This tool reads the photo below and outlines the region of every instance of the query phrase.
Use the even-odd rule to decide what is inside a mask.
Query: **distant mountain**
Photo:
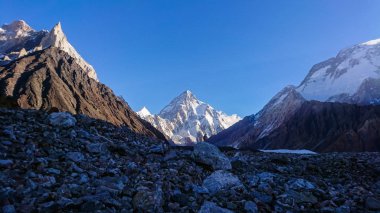
[[[145,117],[152,116],[152,115],[149,110],[145,107],[144,107],[139,111],[136,113],[141,117]]]
[[[169,137],[174,143],[182,145],[191,144],[195,142],[201,141],[229,127],[241,119],[235,115],[229,116],[222,112],[216,110],[209,105],[197,99],[191,92],[187,90],[171,101],[167,106],[162,109],[158,115],[151,115],[149,111],[145,107],[137,113],[144,119],[151,123],[155,127]]]
[[[314,65],[306,77],[297,88],[297,90],[306,100],[315,100],[319,101],[351,103],[364,105],[371,104],[380,104],[380,39],[377,39],[353,46],[353,47],[345,49],[339,52],[337,56],[335,57]]]
[[[5,64],[0,66],[0,97],[9,97],[14,101],[22,108],[28,109],[68,111],[74,114],[83,114],[93,118],[101,119],[120,126],[126,126],[137,133],[165,140],[164,135],[147,122],[140,118],[128,105],[124,100],[116,96],[111,89],[94,79],[95,75],[90,75],[88,67],[84,67],[84,60],[77,54],[72,46],[68,44],[67,40],[63,35],[59,23],[51,32],[46,34],[38,43],[51,43],[55,45],[38,50],[28,51],[25,55],[14,58]],[[14,51],[29,42],[22,40],[36,34],[41,34],[34,31],[24,22],[15,22],[10,25],[5,25],[1,28],[7,30],[5,34],[8,36],[10,44],[3,40],[1,44],[2,52],[7,47],[12,47]]]
[[[96,73],[92,66],[85,61],[78,53],[75,49],[68,41],[65,35],[62,30],[60,22],[54,26],[50,32],[45,30],[37,31],[33,29],[23,20],[18,20],[20,21],[15,21],[10,24],[4,24],[0,29],[0,65],[4,65],[9,63],[19,58],[31,53],[50,47],[55,47],[68,53],[71,57],[75,59],[76,63],[93,79],[98,80]]]
[[[352,106],[349,104],[368,105],[375,105],[380,104],[380,39],[363,43],[341,51],[337,56],[313,66],[309,73],[298,87],[292,86],[286,87],[272,98],[258,114],[249,116],[228,129],[209,139],[210,142],[220,145],[240,147],[266,148],[270,149],[277,148],[308,148],[317,151],[363,151],[380,150],[380,138],[377,130],[370,129],[378,124],[377,106],[369,107]],[[365,132],[373,136],[367,137],[357,132],[367,125],[371,125]],[[308,122],[315,124],[313,131],[306,130]],[[357,136],[352,138],[343,136],[346,134],[350,135],[353,131]],[[348,120],[339,112],[346,112],[350,119]],[[298,130],[293,128],[291,132],[288,126],[297,126]],[[331,127],[331,132],[325,131],[325,127]],[[329,102],[336,102],[348,104],[334,104]],[[339,146],[334,145],[339,142]]]

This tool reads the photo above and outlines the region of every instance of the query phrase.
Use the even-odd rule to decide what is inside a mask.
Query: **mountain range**
[[[51,111],[66,111],[75,114],[83,114],[93,118],[104,120],[119,126],[126,126],[136,132],[142,134],[164,140],[166,140],[165,136],[147,122],[141,119],[129,106],[123,99],[115,95],[111,89],[98,81],[94,70],[77,52],[68,41],[62,30],[60,23],[56,24],[50,32],[46,31],[35,31],[23,21],[16,21],[10,24],[2,26],[0,32],[0,54],[2,57],[0,68],[0,96],[12,98],[21,108]]]
[[[65,35],[62,30],[60,21],[53,27],[50,32],[46,30],[37,31],[32,28],[23,20],[18,20],[20,21],[15,21],[10,24],[4,24],[0,29],[0,65],[4,65],[19,58],[31,53],[53,46],[58,48],[64,51],[73,58],[80,67],[93,79],[98,80],[96,73],[93,67],[84,60],[75,49],[68,41]]]
[[[3,213],[28,212],[195,212],[205,213],[218,212],[224,213],[245,212],[328,212],[345,213],[354,212],[380,212],[380,40],[369,41],[341,51],[337,56],[314,66],[299,86],[287,86],[280,91],[257,113],[241,119],[238,115],[228,115],[199,100],[189,89],[178,95],[157,114],[153,114],[145,107],[135,113],[123,98],[118,96],[108,87],[100,82],[93,67],[85,61],[68,41],[59,22],[49,31],[36,31],[21,20],[0,27],[0,208]]]
[[[228,129],[209,139],[208,141],[218,145],[240,147],[247,147],[259,149],[274,149],[278,148],[293,149],[306,148],[316,151],[371,151],[380,150],[380,131],[378,130],[380,125],[379,107],[380,93],[380,38],[353,46],[341,51],[334,57],[313,66],[299,86],[288,86],[275,95],[258,113],[247,117]]]
[[[168,140],[177,145],[192,145],[196,142],[206,141],[221,146],[230,146],[238,148],[261,149],[308,149],[319,152],[342,151],[380,151],[380,105],[380,39],[368,41],[342,50],[335,56],[313,66],[302,82],[297,86],[289,85],[278,93],[257,113],[241,119],[236,115],[228,115],[199,100],[188,90],[176,97],[156,115],[151,114],[145,107],[136,114],[124,99],[118,96],[108,87],[100,82],[93,67],[83,59],[69,42],[63,31],[60,22],[49,31],[45,30],[36,31],[23,20],[3,25],[0,29],[0,102],[11,102],[4,105],[11,106],[16,105],[22,108],[50,111],[67,111],[74,114],[83,114],[93,118],[104,120],[119,126],[125,126],[137,133],[162,140]]]
[[[230,116],[220,111],[215,110],[212,106],[197,99],[191,91],[187,90],[175,98],[156,115],[152,115],[146,107],[144,107],[139,111],[137,113],[140,117],[151,123],[155,127],[171,139],[171,141],[178,145],[192,145],[193,143],[203,141],[211,136],[216,134],[229,127],[240,120],[241,118],[235,114]]]

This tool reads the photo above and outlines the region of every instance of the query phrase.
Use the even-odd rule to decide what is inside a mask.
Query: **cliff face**
[[[314,101],[309,101],[302,104],[295,114],[275,130],[268,135],[260,139],[250,138],[249,142],[242,146],[247,147],[263,149],[307,149],[319,152],[354,151],[354,152],[365,151],[380,151],[380,106],[360,106],[351,104],[331,103],[326,103]]]
[[[68,53],[53,47],[36,52],[12,62],[3,67],[0,67],[0,96],[10,96],[17,101],[21,108],[28,108],[44,110],[58,109],[60,111],[67,111],[76,114],[84,114],[90,117],[107,121],[119,126],[126,125],[135,132],[161,139],[166,139],[163,135],[148,123],[139,118],[128,105],[125,101],[117,97],[110,88],[89,77],[87,73]]]

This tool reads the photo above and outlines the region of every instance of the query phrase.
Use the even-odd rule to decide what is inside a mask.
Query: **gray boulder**
[[[78,152],[68,152],[66,155],[67,158],[75,162],[80,162],[80,161],[84,160],[84,155],[82,153]]]
[[[66,112],[54,112],[56,113],[51,113],[48,117],[49,123],[54,126],[63,127],[74,127],[77,121],[70,113]]]
[[[228,172],[222,170],[218,170],[213,173],[209,176],[203,181],[203,187],[207,188],[210,194],[214,194],[222,190],[230,189],[230,188],[238,186],[243,186],[243,185],[239,179],[234,175]]]
[[[11,167],[9,166],[13,165],[13,161],[8,159],[4,160],[0,160],[0,168]]]
[[[298,191],[308,190],[312,190],[316,188],[314,184],[306,180],[302,179],[293,179],[289,181],[288,180],[287,184],[290,189]]]
[[[134,196],[132,202],[134,208],[138,210],[138,212],[163,212],[162,206],[164,201],[163,198],[163,192],[161,186],[161,184],[156,184],[155,189],[154,191],[150,190],[147,188],[139,190]]]
[[[215,146],[209,143],[205,142],[198,142],[194,147],[193,153],[192,156],[195,161],[201,163],[211,166],[214,170],[228,170],[232,169],[230,161],[227,156],[226,156]]]
[[[251,201],[246,201],[244,205],[244,208],[247,213],[256,213],[260,212],[258,210],[258,208],[255,202]]]
[[[3,213],[16,213],[15,207],[12,205],[8,205],[10,204],[6,205],[5,205],[2,207]]]
[[[214,203],[213,202],[205,201],[201,207],[201,209],[197,212],[200,213],[232,213],[234,212],[227,209],[223,208],[222,208],[218,206]]]
[[[365,202],[366,207],[371,210],[380,210],[380,200],[377,199],[373,197],[368,197]]]
[[[103,153],[105,153],[107,150],[107,148],[105,144],[101,143],[91,143],[86,146],[88,152],[96,154]]]

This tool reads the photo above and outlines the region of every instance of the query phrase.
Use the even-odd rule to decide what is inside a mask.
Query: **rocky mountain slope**
[[[15,21],[10,24],[4,24],[0,29],[0,65],[4,65],[9,63],[19,58],[31,53],[50,47],[55,47],[68,53],[85,72],[93,79],[97,80],[97,76],[95,71],[92,66],[85,61],[68,41],[61,27],[61,24],[59,23],[54,26],[50,32],[45,30],[37,31],[33,29],[23,20],[18,20],[20,21]]]
[[[347,152],[380,151],[380,106],[362,106],[350,104],[334,103],[326,103],[314,101],[308,101],[303,103],[295,113],[288,119],[281,124],[276,130],[265,136],[254,140],[249,140],[250,135],[246,135],[247,143],[241,143],[241,146],[264,149],[277,149],[281,148],[294,149],[307,149],[319,152]]]
[[[49,114],[43,111],[0,108],[0,204],[3,212],[160,212],[301,212],[375,212],[380,210],[380,153],[335,153],[306,155],[265,153],[240,150],[220,150],[216,147],[204,142],[196,144],[194,148],[180,147],[169,147],[162,143],[136,134],[125,127],[121,128],[100,120],[96,120],[82,115],[72,115],[68,113],[55,113]]]
[[[191,92],[187,90],[171,101],[167,106],[162,109],[158,115],[151,115],[149,111],[145,107],[137,113],[143,118],[170,138],[175,144],[182,145],[189,145],[203,140],[229,127],[241,119],[235,115],[229,116],[222,112],[216,110],[208,104],[197,99]]]
[[[71,57],[67,52],[54,47],[52,47],[35,52],[11,62],[0,68],[0,96],[9,96],[18,102],[19,106],[23,108],[39,109],[48,111],[52,110],[67,111],[76,114],[84,114],[94,118],[105,120],[117,125],[125,125],[139,133],[148,135],[163,139],[163,135],[148,123],[139,118],[131,109],[128,104],[116,96],[110,88],[89,77],[86,71],[78,64],[76,59]]]
[[[144,134],[166,140],[164,136],[147,122],[141,119],[133,112],[125,101],[117,97],[110,88],[98,82],[95,71],[77,52],[68,41],[62,30],[60,22],[50,31],[36,31],[29,26],[23,21],[16,21],[8,25],[3,25],[0,29],[0,97],[5,98],[10,98],[17,103],[18,107],[45,110],[67,111],[73,113],[78,113],[87,115],[91,117],[108,121],[116,125],[125,125],[138,133]]]
[[[259,113],[241,121],[230,128],[209,139],[212,143],[237,147],[272,148],[308,148],[318,151],[380,151],[378,133],[374,128],[378,123],[377,107],[361,107],[355,105],[377,105],[380,98],[379,86],[380,78],[380,40],[373,40],[341,51],[337,56],[314,66],[299,87],[291,86],[286,87],[270,100]],[[347,112],[352,120],[347,120],[340,111]],[[335,102],[353,104],[352,106],[345,104],[332,104],[327,102]],[[311,132],[307,125],[311,123],[315,125]],[[366,134],[371,134],[371,137],[362,136],[364,127]],[[289,130],[290,126],[298,126],[298,130],[293,128]],[[314,113],[312,117],[304,112]],[[326,127],[331,128],[331,132],[326,131]],[[366,128],[369,123],[372,128]],[[311,100],[321,101],[319,103]]]
[[[306,100],[313,100],[335,102],[341,102],[359,104],[379,104],[380,102],[380,45],[380,39],[377,39],[353,46],[353,47],[345,49],[339,52],[337,56],[320,63],[314,65],[306,77],[297,89]]]

